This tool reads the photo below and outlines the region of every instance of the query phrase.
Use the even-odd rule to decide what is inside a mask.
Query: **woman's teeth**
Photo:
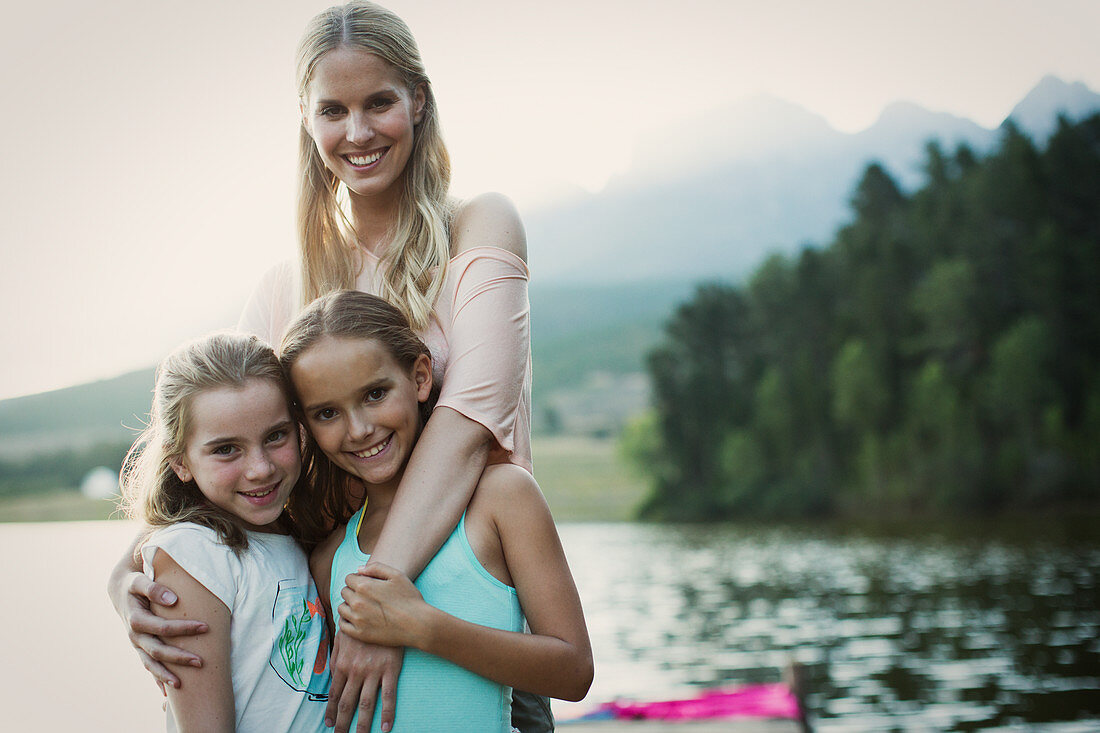
[[[363,451],[352,453],[359,458],[367,458],[375,456],[387,447],[392,437],[392,435],[381,442]]]
[[[372,164],[382,157],[385,151],[379,151],[366,155],[349,155],[345,156],[349,162],[357,166],[364,166]]]

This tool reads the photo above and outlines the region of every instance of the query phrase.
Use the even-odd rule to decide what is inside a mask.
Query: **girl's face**
[[[432,382],[430,359],[425,354],[418,358],[410,371],[401,367],[384,346],[372,339],[325,336],[301,354],[291,369],[291,376],[302,406],[307,427],[321,450],[335,465],[371,486],[396,489],[419,434],[419,404],[429,398]]]
[[[279,386],[270,380],[255,378],[247,381],[243,387],[224,387],[203,391],[190,400],[190,422],[183,455],[170,465],[183,482],[194,480],[201,493],[210,503],[239,518],[246,529],[257,531],[271,531],[300,475],[301,465],[297,424],[292,418],[285,396]]]
[[[366,197],[395,193],[413,149],[414,127],[422,119],[425,97],[422,87],[411,93],[402,81],[399,72],[379,57],[361,48],[339,47],[325,54],[316,65],[308,91],[308,99],[302,103],[303,122],[327,168],[355,195]]]

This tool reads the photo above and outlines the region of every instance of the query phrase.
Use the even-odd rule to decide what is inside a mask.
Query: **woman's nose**
[[[374,134],[369,118],[365,113],[359,112],[354,112],[348,115],[347,120],[346,137],[349,142],[360,145],[364,144],[372,138]]]

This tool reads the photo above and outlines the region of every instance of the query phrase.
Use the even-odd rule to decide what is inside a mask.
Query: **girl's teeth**
[[[272,488],[267,490],[258,492],[241,492],[245,494],[244,495],[255,498],[260,498],[269,494],[276,489]]]
[[[388,437],[385,441],[364,451],[353,453],[360,458],[368,458],[378,454],[385,448],[387,447],[390,440]]]

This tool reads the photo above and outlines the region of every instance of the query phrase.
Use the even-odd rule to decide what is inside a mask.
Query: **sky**
[[[258,278],[270,265],[294,255],[294,195],[299,118],[293,78],[293,50],[306,21],[330,2],[260,0],[141,0],[56,0],[43,6],[6,2],[0,10],[0,155],[0,310],[0,399],[67,386],[150,366],[180,341],[232,323]],[[558,0],[553,3],[518,0],[390,2],[415,33],[436,92],[455,173],[452,191],[461,197],[492,189],[512,196],[522,212],[532,212],[577,189],[594,192],[653,150],[673,150],[708,113],[752,94],[767,93],[800,104],[847,133],[865,128],[892,101],[905,100],[993,127],[1048,72],[1100,91],[1100,1],[959,0],[808,2]]]

